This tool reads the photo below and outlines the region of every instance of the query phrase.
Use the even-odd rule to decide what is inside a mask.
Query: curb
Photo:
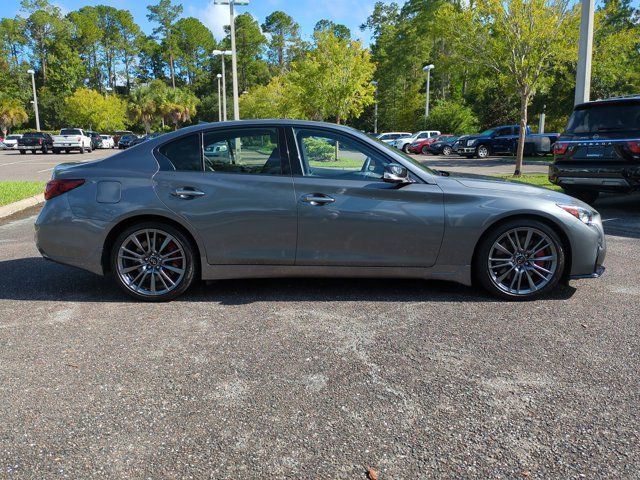
[[[24,210],[31,208],[45,202],[44,201],[44,194],[39,194],[4,206],[0,206],[0,219],[8,217]]]

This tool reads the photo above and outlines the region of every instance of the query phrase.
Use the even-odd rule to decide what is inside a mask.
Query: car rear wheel
[[[451,147],[447,146],[445,146],[442,151],[443,155],[449,155],[453,152],[452,151]]]
[[[479,246],[474,262],[474,271],[476,278],[485,289],[494,295],[505,299],[526,300],[538,297],[547,293],[555,287],[562,276],[565,265],[565,254],[562,242],[554,230],[542,222],[524,219],[511,221],[501,225],[484,238]]]
[[[188,238],[177,229],[164,223],[146,222],[128,228],[121,233],[114,243],[111,253],[111,269],[120,287],[129,295],[134,298],[147,301],[168,301],[180,295],[189,288],[195,277],[196,269],[194,248]]]
[[[403,144],[402,151],[406,154],[410,153],[409,152],[409,144],[405,144],[404,146]]]
[[[26,153],[26,151],[24,150],[19,150],[19,151],[21,155],[25,155]]]

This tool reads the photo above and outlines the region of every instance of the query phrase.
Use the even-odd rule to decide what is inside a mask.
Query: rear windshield
[[[60,133],[60,135],[79,135],[81,134],[81,130],[77,129],[62,129]]]
[[[600,132],[615,132],[640,131],[640,102],[631,102],[627,103],[591,104],[575,110],[571,116],[567,124],[566,133],[572,134],[576,134]]]
[[[23,138],[41,138],[45,135],[43,133],[33,132],[31,133],[25,133],[23,136]]]

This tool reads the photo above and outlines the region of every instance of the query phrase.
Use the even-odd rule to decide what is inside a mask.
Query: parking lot
[[[162,305],[130,302],[110,280],[42,260],[33,243],[34,210],[0,225],[0,478],[83,478],[108,476],[116,478],[365,478],[368,466],[379,472],[379,478],[634,478],[640,468],[640,441],[637,428],[640,399],[640,332],[637,310],[640,297],[640,197],[606,197],[595,205],[603,214],[608,243],[607,272],[601,279],[573,281],[549,298],[532,302],[499,302],[475,289],[442,282],[383,280],[241,280],[200,284],[179,300]],[[98,153],[27,157],[4,152],[1,158],[35,163],[15,164],[26,170],[42,158],[52,161],[98,158]],[[502,166],[500,159],[495,166],[472,164],[473,171]],[[16,168],[0,167],[1,179]],[[441,158],[428,161],[455,162]]]

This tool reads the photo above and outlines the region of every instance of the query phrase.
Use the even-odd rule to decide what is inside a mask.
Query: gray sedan
[[[452,280],[467,285],[475,283],[501,298],[527,299],[548,293],[562,280],[600,276],[604,270],[605,242],[600,215],[585,203],[565,195],[537,187],[485,177],[456,175],[429,169],[400,152],[351,128],[324,123],[280,120],[260,120],[198,125],[150,140],[114,156],[99,161],[57,166],[45,190],[46,203],[35,224],[38,249],[45,258],[100,274],[110,274],[125,292],[138,299],[154,301],[171,299],[183,293],[197,279],[311,276],[340,277],[402,277]]]

